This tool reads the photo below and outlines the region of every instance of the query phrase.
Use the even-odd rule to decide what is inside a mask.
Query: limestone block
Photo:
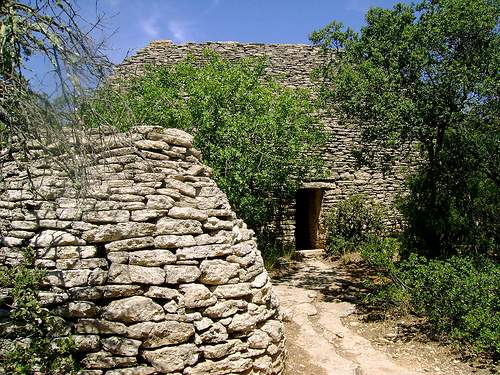
[[[200,259],[213,258],[222,256],[230,254],[233,250],[229,245],[225,244],[215,244],[213,245],[197,246],[191,247],[181,248],[177,250],[176,254],[179,260],[187,260]]]
[[[96,351],[99,349],[100,341],[100,337],[97,335],[73,335],[72,337],[74,346],[76,351],[81,352],[87,352]]]
[[[99,287],[89,286],[84,286],[82,287],[74,287],[69,289],[68,291],[73,299],[76,300],[89,300],[98,299],[103,297],[103,293],[97,288]]]
[[[129,261],[131,265],[139,265],[152,267],[159,266],[172,263],[176,261],[177,257],[171,251],[167,250],[145,250],[143,251],[137,251],[129,253]]]
[[[82,215],[82,209],[78,208],[57,208],[55,214],[56,212],[56,217],[61,220],[73,220],[78,221],[81,219]]]
[[[280,343],[284,336],[284,327],[282,323],[276,320],[269,320],[263,324],[260,328],[260,329],[268,334],[271,338],[273,343]]]
[[[165,195],[149,195],[151,196],[147,196],[147,208],[151,210],[167,210],[171,209],[174,205],[175,201],[170,197]]]
[[[103,334],[108,335],[115,335],[124,336],[127,332],[127,327],[125,324],[118,322],[112,322],[105,320],[90,319],[84,318],[79,320],[75,325],[74,329],[77,334],[82,334],[99,335]]]
[[[130,339],[117,336],[111,336],[113,337],[104,338],[100,341],[104,350],[111,353],[116,355],[127,356],[134,356],[138,355],[140,345],[142,341]]]
[[[48,247],[58,245],[62,246],[67,245],[84,245],[87,243],[85,241],[67,232],[48,229],[41,232],[31,239],[30,244],[33,247]]]
[[[195,366],[191,368],[186,368],[183,374],[186,375],[199,375],[214,374],[221,375],[242,373],[248,370],[252,367],[252,360],[249,358],[239,358],[236,354],[233,358],[230,356],[222,360],[216,361],[209,360],[199,363]]]
[[[97,248],[94,246],[59,246],[55,249],[57,254],[57,258],[64,258],[68,259],[75,258],[82,258],[82,259],[95,257],[97,253]]]
[[[169,300],[180,297],[180,293],[175,289],[165,287],[151,286],[144,295],[147,297],[156,298],[167,299]]]
[[[234,223],[231,221],[221,220],[215,217],[209,217],[203,224],[203,228],[206,230],[232,230]]]
[[[186,308],[193,308],[206,307],[215,304],[217,300],[206,286],[199,284],[187,284],[183,285],[180,285],[179,289],[184,295],[181,300]]]
[[[199,338],[202,342],[211,344],[215,344],[219,343],[226,342],[229,336],[226,327],[219,322],[215,322],[209,329],[204,332],[199,334]]]
[[[44,280],[44,283],[48,285],[70,288],[77,286],[82,286],[87,285],[88,280],[91,270],[87,269],[82,269],[80,270],[66,270],[48,271]]]
[[[106,375],[153,375],[158,373],[154,367],[144,366],[138,366],[136,367],[131,368],[117,369],[111,370],[106,372]]]
[[[246,310],[248,303],[243,300],[229,300],[227,301],[218,302],[213,306],[208,307],[204,312],[204,315],[208,316],[212,318],[226,318],[231,316],[235,314],[239,311]]]
[[[109,270],[109,274],[108,278],[111,283],[124,284],[143,284],[160,285],[164,283],[166,273],[163,269],[155,267],[146,267],[134,265],[118,264],[112,264]]]
[[[146,322],[140,323],[130,326],[127,336],[136,339],[143,339],[141,347],[150,349],[170,345],[177,345],[188,341],[195,331],[193,324],[174,321],[165,321],[160,323]]]
[[[107,281],[108,275],[108,271],[104,270],[100,268],[96,268],[91,271],[91,272],[88,278],[88,284],[92,286],[98,285],[102,285]]]
[[[143,357],[155,367],[159,371],[163,373],[169,373],[182,370],[188,365],[193,365],[198,362],[199,354],[199,349],[193,344],[185,344],[177,346],[161,348],[153,351],[145,351],[142,353]]]
[[[195,245],[199,246],[215,244],[232,244],[232,239],[231,232],[227,232],[220,230],[222,231],[213,232],[209,234],[202,234],[194,237]]]
[[[193,282],[199,278],[202,272],[200,270],[197,266],[179,265],[180,266],[174,265],[165,266],[166,275],[165,284],[171,284],[188,283]]]
[[[105,369],[119,367],[124,367],[136,365],[137,361],[136,357],[113,357],[110,353],[103,351],[99,352],[91,353],[86,355],[86,356],[80,363],[82,366],[88,369]]]
[[[124,250],[128,251],[136,249],[142,249],[146,247],[151,247],[154,243],[154,239],[151,235],[147,237],[128,238],[124,240],[119,240],[108,243],[103,247],[108,251],[120,251]]]
[[[214,323],[212,319],[205,317],[201,318],[203,319],[194,322],[194,326],[197,332],[198,331],[203,331],[209,328]]]
[[[144,210],[140,210],[132,211],[131,214],[130,219],[133,221],[143,222],[148,220],[165,216],[165,214],[169,211],[167,210],[160,210],[146,209]]]
[[[169,216],[174,218],[181,219],[186,219],[193,220],[204,221],[208,219],[208,214],[204,211],[193,208],[187,207],[176,207],[171,208],[168,213]]]
[[[265,355],[259,357],[254,359],[252,365],[253,369],[257,370],[260,372],[258,373],[272,374],[272,370],[273,366],[272,364],[272,360],[269,356]]]
[[[181,181],[173,179],[167,179],[165,180],[166,184],[167,189],[168,188],[177,190],[182,194],[186,195],[190,197],[195,197],[196,195],[196,189],[190,185]]]
[[[214,293],[215,296],[221,298],[234,298],[247,296],[252,294],[251,284],[247,283],[240,283],[238,284],[219,285],[215,288]]]
[[[157,234],[162,235],[178,235],[199,234],[203,233],[202,226],[201,222],[194,220],[174,220],[170,218],[162,218],[156,223],[157,230]]]
[[[142,223],[131,222],[127,223],[119,223],[115,225],[111,225],[111,224],[99,226],[98,228],[87,231],[83,233],[82,238],[87,241],[92,242],[107,242],[137,237],[151,236],[154,232],[156,228],[155,224],[147,223]]]
[[[259,349],[267,349],[267,347],[271,345],[272,342],[270,337],[266,332],[256,329],[248,339],[248,343],[250,348]]]
[[[251,287],[254,288],[259,288],[259,289],[265,286],[267,283],[269,279],[268,273],[265,269],[263,272],[256,276],[254,280],[251,283]]]
[[[124,202],[143,202],[144,198],[143,196],[135,194],[113,194],[108,198],[113,201]]]
[[[92,258],[82,259],[71,258],[67,259],[56,259],[56,268],[61,270],[70,269],[93,269],[101,267],[106,268],[108,265],[106,260],[102,258]]]
[[[231,351],[234,345],[234,341],[232,339],[230,342],[222,343],[223,344],[210,345],[206,345],[202,346],[202,349],[204,357],[210,359],[214,359],[221,358],[228,355]]]
[[[6,236],[8,237],[2,237],[1,240],[2,244],[9,247],[18,247],[23,245],[24,241],[24,239],[22,238],[12,237]]]
[[[112,251],[107,254],[107,258],[109,262],[114,263],[120,263],[118,264],[128,263],[129,257],[129,253],[126,251]]]
[[[149,298],[142,296],[135,296],[112,301],[108,306],[104,307],[102,316],[106,319],[112,321],[118,321],[126,323],[134,323],[148,321],[162,321],[165,317],[164,311],[162,307]]]
[[[54,312],[57,315],[64,317],[69,317],[88,318],[93,317],[99,314],[100,310],[98,306],[91,302],[87,301],[76,301],[74,302],[70,302],[66,304],[55,309]]]
[[[254,328],[257,322],[257,321],[256,317],[251,315],[248,313],[244,313],[242,314],[238,314],[234,316],[232,321],[231,322],[228,327],[228,331],[230,332],[241,331],[246,332]]]
[[[103,285],[96,288],[102,295],[101,299],[102,298],[109,298],[126,297],[142,295],[143,293],[142,288],[138,285]]]
[[[46,305],[63,303],[69,299],[69,295],[67,293],[61,292],[56,292],[40,291],[37,296],[39,301],[42,306],[46,306]]]
[[[163,150],[166,146],[164,142],[149,140],[139,140],[134,142],[134,145],[138,148],[148,150]]]
[[[16,220],[9,222],[11,223],[11,227],[12,229],[23,230],[34,230],[38,229],[39,225],[36,221],[25,221],[27,220],[17,221]]]
[[[91,223],[121,223],[128,222],[130,218],[130,212],[125,210],[101,210],[99,211],[90,211],[82,213],[82,220],[87,221]]]
[[[228,280],[238,274],[239,266],[236,264],[227,262],[227,261],[217,259],[215,260],[205,260],[201,262],[200,267],[201,273],[200,282],[205,284],[218,285],[226,284]]]
[[[154,246],[157,248],[174,248],[194,246],[197,245],[196,241],[192,235],[163,235],[159,236],[156,236],[154,240]]]

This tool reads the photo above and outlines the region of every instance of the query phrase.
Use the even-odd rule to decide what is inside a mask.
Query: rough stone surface
[[[143,125],[126,134],[116,132],[105,135],[106,144],[101,143],[101,135],[89,135],[89,144],[102,145],[102,150],[94,149],[96,165],[89,165],[87,172],[89,187],[77,197],[70,178],[54,163],[37,161],[38,150],[33,150],[34,160],[3,162],[0,179],[0,268],[15,267],[22,258],[22,247],[29,245],[33,248],[37,265],[48,269],[39,299],[43,305],[68,322],[82,368],[81,375],[220,374],[246,373],[259,374],[280,374],[284,367],[283,330],[275,296],[251,231],[232,211],[226,197],[210,178],[212,171],[200,163],[200,153],[192,148],[192,136],[181,131]],[[8,317],[9,304],[0,305],[1,316]],[[32,193],[33,184],[43,190],[43,198]],[[0,297],[8,303],[9,289],[0,290]],[[33,180],[29,181],[26,168]]]

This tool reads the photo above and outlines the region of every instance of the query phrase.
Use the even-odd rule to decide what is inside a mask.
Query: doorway
[[[321,232],[320,220],[324,191],[323,189],[302,189],[296,192],[295,229],[295,233],[296,249],[299,250],[325,248],[324,240],[322,239]]]

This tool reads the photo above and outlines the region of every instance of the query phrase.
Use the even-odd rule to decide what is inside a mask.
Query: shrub
[[[406,286],[411,298],[412,307],[417,314],[425,315],[437,332],[448,336],[457,343],[463,346],[465,344],[475,352],[483,352],[500,355],[500,296],[498,292],[500,288],[500,265],[485,256],[467,257],[455,256],[446,261],[434,260],[427,260],[414,254],[402,264],[400,276]]]
[[[330,212],[326,217],[327,239],[326,251],[328,255],[341,255],[347,252],[361,252],[365,245],[371,242],[374,234],[379,235],[383,233],[384,229],[385,213],[383,209],[380,205],[375,204],[362,195],[354,194],[345,200],[338,203],[335,209]]]
[[[41,305],[37,297],[45,276],[45,270],[33,266],[34,260],[34,251],[28,247],[24,253],[24,257],[19,264],[0,271],[0,287],[5,288],[10,292],[8,297],[1,301],[0,308],[8,310],[10,320],[8,329],[2,329],[2,338],[7,339],[0,351],[0,372],[11,374],[75,374],[75,362],[71,354],[72,342],[71,338],[66,334],[67,326],[61,318],[53,315]]]

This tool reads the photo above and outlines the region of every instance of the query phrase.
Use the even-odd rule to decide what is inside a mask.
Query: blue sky
[[[399,1],[392,0],[98,0],[96,10],[107,17],[106,25],[109,33],[118,31],[108,39],[112,49],[108,54],[114,63],[120,63],[127,54],[133,54],[136,50],[145,46],[152,40],[168,39],[176,43],[212,41],[225,41],[273,43],[299,43],[310,44],[307,35],[314,30],[322,28],[332,21],[340,21],[358,31],[363,24],[366,11],[372,6],[391,7]],[[81,14],[89,19],[95,18],[96,5],[94,0],[80,0]]]

